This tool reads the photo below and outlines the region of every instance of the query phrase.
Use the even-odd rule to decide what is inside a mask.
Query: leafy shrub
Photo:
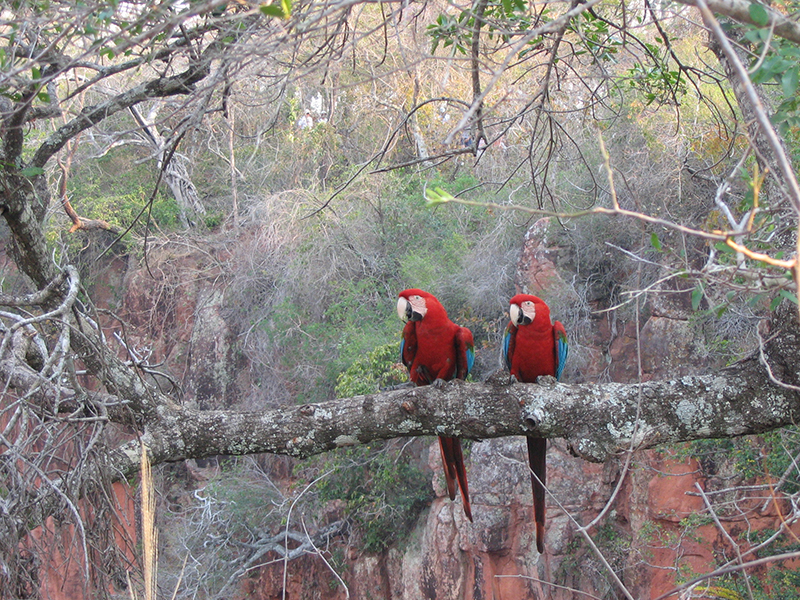
[[[360,547],[369,552],[380,552],[405,540],[411,531],[417,518],[434,497],[429,474],[423,470],[413,456],[403,452],[404,446],[397,450],[396,441],[357,447],[329,455],[322,468],[332,468],[336,471],[320,483],[319,496],[320,501],[344,500],[346,508],[346,513],[356,526],[356,530],[362,539]]]
[[[349,368],[338,375],[336,387],[336,396],[344,398],[360,394],[376,393],[381,388],[401,383],[408,380],[408,372],[400,361],[400,343],[396,342],[376,347],[364,357],[353,362]]]

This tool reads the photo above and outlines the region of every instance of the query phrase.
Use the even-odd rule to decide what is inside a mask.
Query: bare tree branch
[[[704,2],[712,12],[726,16],[743,23],[760,26],[762,24],[755,21],[750,13],[751,3],[745,0],[711,0]],[[774,34],[800,45],[800,24],[788,18],[781,13],[773,9],[767,4],[760,4],[769,16],[770,22],[774,24]],[[701,5],[695,0],[675,0],[680,3],[689,6],[698,7]]]

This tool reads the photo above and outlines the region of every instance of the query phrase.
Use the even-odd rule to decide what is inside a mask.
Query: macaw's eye
[[[421,320],[427,313],[426,299],[419,295],[414,295],[409,298],[408,303],[410,307],[409,314],[409,319],[415,321]]]
[[[510,313],[512,320],[517,326],[530,324],[534,320],[536,313],[536,308],[534,303],[530,301],[523,301],[520,306],[515,305],[511,305],[511,309]]]

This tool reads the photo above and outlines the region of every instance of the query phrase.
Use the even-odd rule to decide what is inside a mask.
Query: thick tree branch
[[[749,9],[751,2],[744,0],[709,0],[704,2],[712,12],[729,17],[740,22],[760,26],[752,17]],[[784,38],[796,44],[800,44],[800,24],[788,18],[784,15],[774,10],[768,4],[760,3],[770,18],[770,22],[775,22],[774,34]],[[698,7],[696,0],[675,0],[680,3],[689,6]]]
[[[275,453],[303,457],[378,439],[425,435],[448,435],[476,439],[521,435],[565,438],[576,455],[599,462],[631,448],[648,448],[663,444],[707,438],[720,438],[759,433],[795,423],[800,417],[800,392],[773,382],[756,355],[718,372],[672,380],[630,384],[508,384],[502,375],[487,383],[450,382],[441,389],[430,387],[411,388],[262,412],[200,411],[179,407],[161,410],[148,419],[142,441],[149,446],[154,463],[225,454]],[[797,347],[800,336],[790,308],[781,315],[782,330],[765,345],[765,357],[776,377],[795,386],[800,375]],[[121,448],[114,467],[126,474],[138,469],[138,441]]]
[[[794,423],[800,415],[800,395],[767,382],[763,371],[757,375],[748,367],[705,376],[684,377],[679,380],[651,382],[641,385],[623,384],[542,385],[530,384],[506,385],[452,382],[440,389],[429,387],[400,390],[259,413],[184,410],[170,414],[151,429],[142,439],[151,447],[154,463],[223,454],[279,453],[303,458],[338,448],[381,439],[422,435],[450,435],[475,439],[534,434],[540,437],[565,437],[576,454],[588,460],[601,461],[630,447],[647,448],[666,443],[758,433]],[[640,391],[642,399],[640,421],[634,422]]]

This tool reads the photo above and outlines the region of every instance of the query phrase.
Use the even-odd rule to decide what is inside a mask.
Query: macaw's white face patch
[[[420,316],[417,318],[423,319],[427,312],[426,300],[422,296],[416,295],[412,295],[409,299],[410,304],[412,309],[412,314]]]
[[[399,317],[403,322],[412,321],[418,321],[422,319],[427,312],[426,300],[421,296],[417,295],[413,295],[407,298],[405,297],[399,297],[397,304],[397,312]]]
[[[531,322],[535,319],[536,313],[536,307],[534,302],[529,300],[525,300],[521,305],[521,309],[523,316],[523,320],[526,324]]]

